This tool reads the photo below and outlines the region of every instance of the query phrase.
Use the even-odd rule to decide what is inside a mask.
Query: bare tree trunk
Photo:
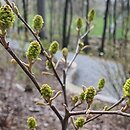
[[[87,4],[86,5],[86,19],[88,19],[89,6],[89,0],[86,0]],[[84,41],[85,45],[89,45],[88,36],[87,34],[84,39]],[[88,24],[86,22],[86,26],[85,31],[89,30],[88,29]]]
[[[122,12],[122,37],[124,34],[124,14]],[[121,3],[121,11],[123,12],[125,7],[124,6],[124,1],[122,0]]]
[[[128,37],[129,27],[130,17],[129,19],[130,13],[130,4],[129,0],[127,0],[127,13],[126,22],[125,20],[126,24],[125,29],[124,39],[125,37],[124,48],[123,52],[124,54],[124,59],[126,64],[125,65],[126,68],[128,68],[128,62],[127,55],[127,51]]]
[[[23,15],[24,19],[28,24],[28,0],[22,0],[23,4]],[[25,34],[25,40],[28,40],[28,30],[25,26],[24,30]]]
[[[37,0],[37,10],[38,14],[42,16],[44,20],[44,22],[46,21],[45,18],[45,0]],[[44,29],[42,29],[40,33],[40,38],[45,39],[46,37],[46,35]],[[44,24],[45,24],[46,23],[44,23]]]
[[[53,32],[53,13],[54,9],[53,8],[54,4],[53,0],[50,0],[50,27],[49,31],[50,37],[50,42],[52,42]]]
[[[116,11],[117,5],[117,0],[115,0],[114,3],[114,8],[113,12],[114,10],[113,15],[114,24],[113,37],[113,52],[115,52],[116,42],[116,35],[117,23],[116,18],[117,20],[117,12],[116,14],[117,9]]]
[[[127,43],[128,37],[129,26],[130,18],[129,19],[130,13],[130,4],[129,0],[127,0],[127,15],[126,20],[125,33],[124,38],[125,36],[125,47],[127,47]]]
[[[106,8],[104,16],[104,26],[102,36],[101,47],[99,49],[99,55],[102,53],[104,53],[104,47],[106,34],[107,25],[107,21],[109,10],[109,8],[110,0],[107,0],[106,3]]]
[[[67,31],[67,23],[68,17],[67,19],[68,11],[69,0],[66,0],[65,3],[64,11],[63,20],[63,32],[62,36],[63,34],[62,39],[62,45],[63,49],[65,46],[66,48],[68,44],[67,41],[67,35],[66,37]]]
[[[72,0],[69,1],[70,12],[70,16],[69,20],[70,18],[69,22],[67,36],[67,44],[68,42],[67,46],[68,46],[70,39],[71,27],[73,15],[73,7]]]
[[[112,23],[112,12],[113,11],[109,12],[109,43],[113,42],[111,41],[112,39],[112,31],[111,27]],[[110,3],[110,8],[111,6],[111,1]]]

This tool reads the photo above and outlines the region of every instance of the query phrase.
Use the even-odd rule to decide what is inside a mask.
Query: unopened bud
[[[27,122],[28,128],[31,129],[35,129],[37,126],[37,122],[35,118],[33,117],[28,117]]]
[[[59,49],[59,43],[57,41],[53,41],[50,46],[49,49],[51,55],[54,55]]]
[[[130,78],[126,80],[126,82],[123,87],[123,92],[124,96],[129,97],[130,97]]]
[[[77,28],[80,29],[81,29],[81,28],[83,24],[83,22],[81,18],[78,18],[77,21]]]
[[[75,122],[76,127],[78,128],[82,128],[85,122],[85,119],[82,117],[81,117],[77,118],[77,120]]]
[[[40,87],[42,97],[48,101],[52,96],[53,95],[53,91],[49,85],[47,84],[43,84],[41,88]]]
[[[67,59],[68,53],[68,49],[67,48],[63,48],[62,50],[62,54],[65,59]]]
[[[15,59],[11,59],[11,61],[10,62],[15,65],[17,64],[16,60]]]
[[[89,11],[88,16],[88,22],[92,22],[95,16],[95,10],[93,9]]]

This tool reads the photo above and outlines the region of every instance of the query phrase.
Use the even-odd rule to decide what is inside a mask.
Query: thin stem
[[[32,81],[40,93],[40,87],[35,78],[26,68],[21,61],[15,54],[11,49],[9,46],[5,48],[12,57],[14,58],[19,65],[27,75]],[[4,37],[0,37],[1,38],[0,41],[4,47],[6,47],[3,45],[7,45],[7,44]]]
[[[123,96],[119,101],[108,108],[107,111],[111,110],[112,109],[124,101],[125,98]],[[98,114],[100,115],[97,115],[87,120],[85,123],[86,125],[89,121],[90,122],[99,117],[103,115],[102,114]]]
[[[52,68],[56,77],[59,82],[60,82],[61,86],[63,86],[63,85],[55,69],[51,60],[48,56],[47,53],[42,45],[42,44],[39,38],[34,32],[32,29],[26,22],[22,17],[21,15],[14,12],[17,16],[24,24],[33,35],[35,38],[39,43],[41,47],[41,53],[46,56],[47,60],[51,61],[49,62],[52,63]],[[9,1],[7,0],[4,1],[7,3],[12,9],[12,7]]]
[[[59,119],[62,124],[63,118],[56,108],[56,107],[52,105],[50,106],[51,108],[55,113]]]
[[[76,45],[76,51],[74,56],[70,62],[67,68],[66,67],[66,72],[68,72],[68,71],[76,58],[77,57],[79,53],[79,49],[78,44],[80,37],[80,30],[78,30],[77,38],[76,43],[77,47]]]
[[[55,68],[51,60],[52,59],[48,57],[47,53],[42,45],[42,44],[39,38],[34,32],[32,29],[26,22],[22,17],[20,14],[15,13],[15,10],[14,12],[17,16],[24,24],[26,27],[27,29],[28,27],[28,30],[32,33],[35,38],[39,43],[41,47],[41,53],[46,56],[47,60],[51,63],[52,67],[52,69],[57,79],[62,87],[63,94],[64,92],[64,86]],[[13,10],[13,8],[9,1],[7,0],[4,1],[7,3]]]
[[[86,33],[83,34],[80,38],[81,41],[85,36],[89,34],[90,32],[94,27],[93,25],[91,26],[90,27],[86,32]]]
[[[74,55],[74,56],[70,62],[68,66],[66,71],[68,71],[77,57],[79,53],[80,52],[76,52]]]
[[[70,110],[72,111],[76,108],[82,104],[82,102],[81,102],[77,104]]]
[[[85,36],[89,34],[89,33],[93,28],[95,26],[91,26],[87,31],[86,33],[81,36],[80,35],[80,31],[78,31],[77,39],[78,37],[76,44],[77,45],[75,54],[74,55],[67,68],[66,71],[68,71],[75,60],[80,52],[78,45],[79,42],[80,44],[80,42]]]
[[[32,81],[39,92],[41,95],[40,87],[34,76],[28,71],[21,61],[12,50],[8,45],[5,40],[5,37],[0,36],[0,42],[8,52],[16,61],[22,69],[27,75],[31,80]],[[61,122],[63,120],[62,117],[58,111],[55,106],[52,105],[50,106],[51,108],[57,116]]]
[[[72,124],[75,130],[77,130],[76,126],[75,125],[73,117],[70,117],[71,119]]]
[[[92,110],[87,113],[89,114],[96,114],[105,115],[103,114],[107,115],[105,114],[112,115],[119,115],[127,117],[130,117],[130,114],[128,113],[123,112],[119,110],[115,111],[96,111]],[[70,112],[70,114],[71,116],[82,115],[86,114],[86,110],[82,111],[80,111]]]
[[[63,73],[63,82],[64,86],[63,88],[64,100],[67,107],[68,105],[66,92],[66,72],[64,68]]]

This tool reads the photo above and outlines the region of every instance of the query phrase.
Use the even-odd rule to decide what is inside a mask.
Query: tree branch
[[[91,110],[90,112],[89,110],[88,114],[98,114],[102,115],[106,114],[111,115],[119,115],[127,117],[130,117],[130,114],[129,113],[121,112],[120,110],[114,111],[97,111]],[[87,111],[85,109],[84,111],[80,111],[70,112],[70,116],[82,115],[87,114]]]
[[[39,38],[34,32],[32,29],[26,22],[22,17],[19,13],[18,15],[14,10],[14,12],[16,15],[23,23],[26,27],[32,34],[38,42],[40,44],[41,48],[41,53],[46,56],[47,60],[51,63],[52,67],[52,69],[56,77],[62,88],[63,94],[64,92],[64,86],[55,68],[51,60],[48,56],[47,53],[44,48]],[[7,0],[4,1],[7,3],[13,10],[13,8],[9,1]]]
[[[107,111],[111,110],[112,109],[117,106],[124,101],[125,98],[123,96],[119,101],[108,108]],[[89,121],[90,122],[99,117],[103,115],[102,114],[98,114],[100,115],[97,115],[87,120],[85,123],[86,125]]]
[[[22,63],[20,59],[19,59],[8,45],[5,40],[5,37],[0,36],[0,42],[11,56],[13,57],[22,69],[31,80],[32,81],[39,92],[41,95],[40,87],[34,76],[30,73]],[[57,116],[61,122],[63,120],[62,117],[58,111],[55,106],[52,105],[50,106],[51,108]],[[7,46],[4,46],[5,45]]]

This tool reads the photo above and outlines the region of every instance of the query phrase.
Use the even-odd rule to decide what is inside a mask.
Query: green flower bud
[[[81,50],[84,46],[84,43],[83,42],[79,42],[79,47]]]
[[[33,129],[37,127],[37,122],[35,118],[33,117],[28,117],[27,122],[27,124],[29,129]]]
[[[41,48],[40,44],[36,41],[32,41],[34,42],[31,42],[29,47],[27,51],[27,57],[32,60],[36,60],[41,52]]]
[[[0,9],[0,30],[3,32],[7,31],[5,30],[11,27],[13,25],[15,18],[14,14],[12,10],[9,5],[4,5],[6,6],[1,6]]]
[[[95,10],[93,9],[89,11],[88,16],[88,21],[91,22],[92,22],[95,16]]]
[[[49,49],[51,55],[53,55],[58,51],[59,47],[59,43],[57,41],[53,41],[50,46]]]
[[[40,32],[41,28],[42,29],[44,22],[43,18],[41,18],[43,17],[39,15],[35,15],[33,19],[33,28],[38,32]]]
[[[42,97],[47,100],[48,100],[52,97],[53,93],[53,91],[49,85],[47,84],[43,84],[41,88],[40,87]]]
[[[99,80],[98,83],[98,91],[101,91],[105,85],[105,79],[103,78]]]
[[[85,122],[85,119],[82,117],[81,117],[77,118],[77,120],[75,122],[76,127],[78,128],[82,128]]]
[[[94,98],[94,97],[96,94],[95,88],[92,86],[88,87],[85,91],[85,100],[86,100],[88,104],[92,102]]]
[[[130,78],[126,80],[126,82],[123,87],[123,92],[124,96],[129,97],[130,97]]]
[[[78,96],[73,96],[71,99],[73,104],[76,104],[78,101]]]
[[[53,61],[52,63],[51,65],[50,61],[46,60],[46,68],[48,69],[52,69],[52,64],[53,64],[54,67],[55,65],[55,63]]]
[[[62,54],[65,59],[67,59],[68,53],[68,49],[67,48],[63,48],[62,50]]]
[[[81,18],[78,18],[77,21],[77,28],[80,29],[81,29],[81,28],[83,24],[83,22]]]
[[[85,92],[84,91],[79,95],[79,99],[82,101],[86,100],[85,99]]]

